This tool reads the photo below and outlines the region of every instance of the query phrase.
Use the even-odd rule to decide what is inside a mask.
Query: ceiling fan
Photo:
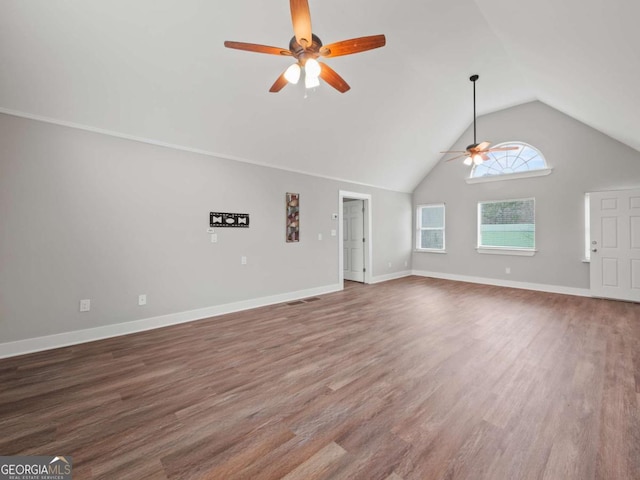
[[[516,146],[508,147],[500,147],[490,148],[490,142],[482,142],[478,144],[476,138],[476,101],[475,82],[480,78],[477,74],[471,76],[469,80],[473,82],[473,95],[474,121],[473,125],[474,129],[474,137],[473,144],[467,146],[465,151],[444,151],[439,153],[454,153],[461,154],[447,160],[448,161],[452,161],[464,157],[466,157],[463,163],[466,165],[479,165],[483,163],[483,161],[489,160],[487,153],[500,151],[516,150],[520,148]]]
[[[289,44],[289,49],[249,43],[230,41],[224,41],[225,47],[259,53],[294,57],[297,61],[283,72],[270,88],[270,92],[278,92],[288,83],[297,84],[303,68],[305,72],[305,88],[313,88],[319,86],[320,78],[342,93],[348,91],[350,87],[345,80],[326,64],[317,60],[320,57],[329,58],[357,53],[385,46],[386,40],[384,35],[376,35],[356,38],[342,41],[323,46],[321,40],[311,31],[311,21],[308,0],[290,0],[290,6],[294,35]]]

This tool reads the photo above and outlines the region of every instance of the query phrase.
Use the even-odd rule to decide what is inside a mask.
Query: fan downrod
[[[473,124],[474,140],[473,145],[477,147],[476,132],[476,97],[475,82],[479,79],[479,75],[475,74],[470,77],[470,81],[474,82],[473,83],[473,115],[474,119]],[[469,147],[467,147],[467,150],[469,150]]]

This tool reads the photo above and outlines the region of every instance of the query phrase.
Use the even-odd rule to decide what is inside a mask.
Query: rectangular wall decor
[[[247,228],[249,227],[249,214],[235,213],[228,213],[210,212],[210,227],[224,227]]]
[[[286,242],[299,242],[299,194],[295,193],[286,193]]]

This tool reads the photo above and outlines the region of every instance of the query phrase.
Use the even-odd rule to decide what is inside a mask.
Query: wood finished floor
[[[591,480],[640,479],[640,305],[414,277],[373,285],[350,284],[345,290],[307,303],[282,304],[153,331],[0,361],[0,455],[71,455],[74,463],[74,479],[353,479],[374,480],[501,479]]]

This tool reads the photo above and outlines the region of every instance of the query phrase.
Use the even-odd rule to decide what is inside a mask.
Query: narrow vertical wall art
[[[299,242],[299,193],[286,193],[286,243],[295,242]]]

